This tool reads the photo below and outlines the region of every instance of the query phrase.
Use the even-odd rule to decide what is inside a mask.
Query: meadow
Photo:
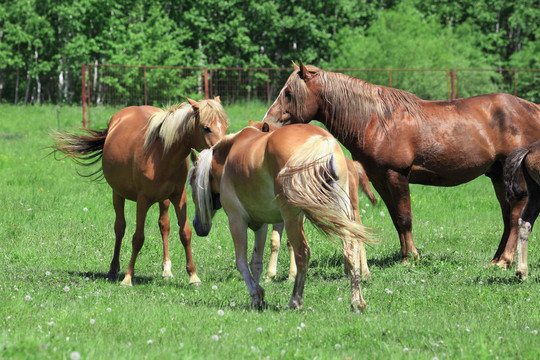
[[[249,293],[235,266],[233,245],[223,210],[217,213],[211,233],[206,237],[193,236],[194,261],[203,284],[198,287],[188,285],[184,253],[175,228],[171,229],[170,246],[174,280],[161,280],[162,244],[157,224],[158,210],[154,205],[147,218],[146,241],[136,263],[134,287],[123,287],[117,282],[105,281],[114,246],[112,195],[107,183],[94,183],[77,175],[78,166],[67,160],[56,161],[46,148],[52,144],[48,131],[58,127],[76,132],[82,121],[81,107],[34,106],[26,107],[0,106],[0,359],[442,359],[532,359],[540,357],[540,247],[537,230],[532,233],[529,248],[529,279],[518,281],[513,268],[486,267],[498,245],[502,231],[502,217],[488,177],[483,177],[452,189],[411,185],[415,243],[422,258],[413,266],[400,264],[399,241],[385,205],[370,206],[366,196],[359,196],[363,222],[373,229],[381,243],[366,248],[372,277],[362,283],[362,293],[369,307],[360,314],[349,311],[350,285],[344,274],[340,248],[308,225],[306,230],[313,253],[304,295],[304,309],[296,312],[287,308],[293,285],[288,280],[288,256],[285,244],[281,248],[276,281],[262,284],[266,291],[267,310],[251,310]],[[232,121],[229,133],[246,126],[249,119],[260,120],[267,110],[262,104],[240,104],[226,107]],[[135,217],[134,203],[126,204],[128,225],[121,255],[121,281],[130,257]],[[91,128],[103,128],[117,108],[93,108]],[[191,220],[195,211],[190,197],[188,215]],[[266,263],[270,254],[268,240],[265,255]]]

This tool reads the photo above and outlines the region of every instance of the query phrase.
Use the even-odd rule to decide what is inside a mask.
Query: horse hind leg
[[[527,184],[528,198],[527,203],[522,213],[518,222],[518,232],[517,255],[516,275],[523,280],[527,278],[528,274],[527,254],[528,250],[528,240],[534,223],[540,212],[540,185],[531,177],[525,168],[523,172]]]
[[[261,275],[263,270],[262,260],[263,260],[264,249],[268,230],[268,225],[264,224],[259,230],[255,231],[255,238],[253,251],[252,255],[252,259],[250,263],[250,269],[253,277],[256,283],[259,284]]]
[[[360,242],[356,240],[352,239],[348,239],[343,243],[345,259],[348,264],[350,270],[351,288],[351,311],[358,311],[366,309],[367,305],[361,294],[360,281],[360,262],[361,255]]]
[[[277,272],[277,268],[278,256],[282,237],[283,229],[283,224],[275,224],[272,228],[272,233],[270,238],[271,244],[271,253],[266,275],[266,281],[270,281],[274,280]]]
[[[169,253],[168,240],[170,232],[170,222],[168,212],[170,201],[166,200],[159,203],[159,214],[160,212],[158,223],[160,231],[162,238],[163,248],[162,279],[171,279],[174,277],[172,273],[172,264],[170,260]]]
[[[297,215],[293,209],[289,216],[286,215],[286,211],[282,207],[282,212],[285,223],[285,227],[288,239],[294,251],[297,271],[295,278],[292,295],[288,306],[292,309],[302,309],[303,303],[303,294],[311,252],[310,248],[307,242],[303,226],[304,218]]]
[[[119,260],[122,240],[125,234],[126,224],[125,216],[124,212],[125,206],[125,199],[113,191],[113,205],[115,212],[115,222],[114,226],[115,236],[115,244],[113,256],[112,260],[110,264],[110,269],[106,276],[106,280],[116,281],[120,270],[120,262]]]
[[[191,244],[192,232],[187,219],[187,197],[185,188],[180,196],[171,199],[177,216],[179,228],[180,228],[179,233],[180,238],[185,251],[186,263],[186,270],[189,276],[189,284],[198,286],[202,283],[196,272],[196,269],[193,258]]]
[[[129,264],[124,278],[122,282],[122,286],[132,286],[132,281],[134,274],[134,266],[138,255],[144,243],[145,238],[144,231],[145,220],[148,210],[152,204],[152,203],[144,199],[137,198],[136,225],[136,229],[132,239],[132,252]]]

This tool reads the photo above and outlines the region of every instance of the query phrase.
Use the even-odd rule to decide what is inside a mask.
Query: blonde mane
[[[206,226],[210,225],[212,221],[212,195],[210,187],[210,173],[212,162],[213,148],[204,150],[199,153],[199,157],[196,163],[189,171],[188,178],[191,183],[192,189],[196,194],[197,201],[196,208],[199,212],[199,220]],[[193,175],[195,178],[195,182],[193,182]]]
[[[321,96],[324,101],[324,109],[329,115],[327,126],[331,124],[341,124],[336,128],[340,133],[333,134],[341,140],[363,137],[365,128],[371,119],[376,119],[385,132],[388,122],[398,108],[402,107],[417,121],[422,121],[423,116],[419,98],[415,95],[402,90],[374,85],[360,79],[340,73],[326,72],[308,64],[307,69],[317,77],[321,85]],[[298,75],[299,69],[290,76],[288,83],[294,95],[292,112],[298,114],[304,113],[307,94],[307,85]]]
[[[228,124],[229,120],[228,116],[221,104],[214,100],[200,100],[198,114],[189,103],[185,103],[174,105],[163,111],[153,114],[149,120],[146,132],[145,133],[144,150],[148,151],[158,138],[162,140],[165,153],[175,144],[181,141],[187,136],[191,136],[199,125],[206,126],[211,124],[217,116],[222,123]]]

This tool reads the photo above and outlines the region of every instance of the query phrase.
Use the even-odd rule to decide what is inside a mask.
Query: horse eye
[[[285,96],[287,100],[291,100],[292,98],[292,92],[288,91],[286,91],[285,94]]]
[[[211,133],[211,131],[210,127],[206,126],[203,126],[203,131],[206,133]]]

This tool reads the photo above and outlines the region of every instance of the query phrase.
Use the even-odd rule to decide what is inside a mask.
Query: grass
[[[161,279],[161,242],[157,224],[157,206],[152,208],[147,219],[146,241],[137,261],[133,288],[127,288],[103,280],[112,256],[114,215],[109,185],[90,182],[77,175],[77,166],[68,161],[55,161],[43,148],[51,144],[47,129],[58,127],[74,130],[81,124],[81,109],[77,107],[18,107],[0,105],[0,273],[0,359],[60,358],[103,359],[145,358],[154,359],[237,359],[241,358],[300,359],[457,359],[531,359],[540,357],[540,284],[540,247],[534,230],[529,247],[530,276],[524,283],[516,279],[513,269],[507,271],[494,267],[484,267],[494,254],[502,232],[501,214],[488,178],[483,177],[453,189],[411,185],[415,241],[422,257],[416,266],[400,266],[398,238],[384,204],[368,206],[366,197],[360,197],[364,223],[374,228],[382,243],[368,247],[368,261],[373,276],[361,285],[369,309],[360,314],[349,312],[349,281],[344,277],[341,256],[335,245],[308,226],[312,257],[302,312],[286,310],[293,285],[286,280],[288,273],[286,246],[281,247],[277,281],[264,284],[269,309],[262,311],[252,311],[246,286],[234,265],[234,252],[224,212],[217,213],[211,235],[203,238],[193,235],[194,260],[203,283],[199,288],[188,285],[183,249],[177,236],[171,235],[170,247],[175,278],[168,282]],[[267,109],[263,105],[245,104],[227,107],[232,120],[231,132],[246,126],[248,119],[260,120]],[[131,236],[134,230],[135,206],[131,203],[126,206],[128,225],[121,255],[122,272],[126,267],[131,251]],[[118,108],[94,108],[91,127],[101,128]],[[189,201],[188,216],[193,217],[193,206]]]

